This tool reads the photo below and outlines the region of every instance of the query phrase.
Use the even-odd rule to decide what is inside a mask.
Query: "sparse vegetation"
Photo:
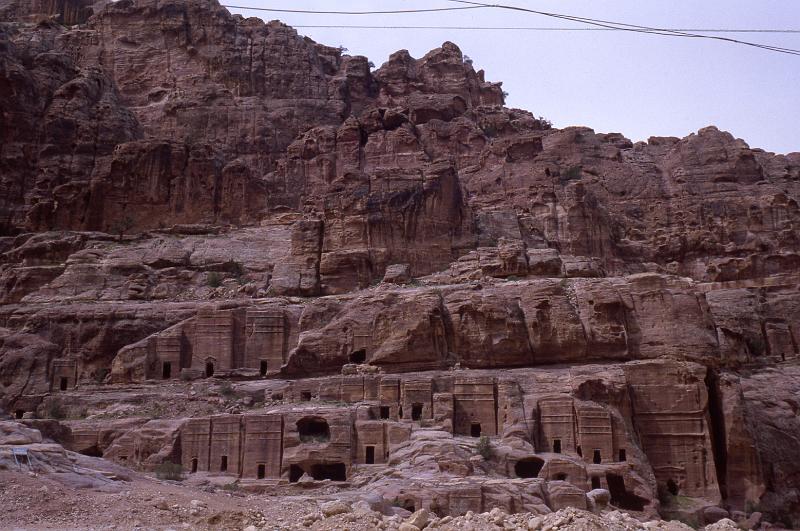
[[[99,384],[103,383],[110,372],[111,371],[107,368],[101,368],[94,372],[94,378],[95,382]]]
[[[580,180],[582,175],[582,170],[580,166],[571,166],[565,171],[560,175],[560,182],[563,184],[570,181],[576,180]]]
[[[221,487],[222,490],[231,491],[236,491],[240,490],[240,487],[239,480],[234,481],[234,482],[226,484]]]
[[[213,271],[208,273],[207,280],[207,285],[212,288],[219,288],[222,284],[222,275],[217,272]]]
[[[228,399],[233,399],[236,395],[235,390],[232,385],[229,381],[223,381],[219,387],[219,393],[224,397]]]
[[[182,481],[184,478],[184,472],[183,467],[181,464],[170,462],[165,462],[156,466],[154,472],[159,479],[178,481]]]
[[[47,418],[56,419],[62,419],[66,418],[66,410],[63,405],[61,400],[59,398],[51,397],[45,404],[44,412]]]
[[[116,234],[118,236],[118,240],[121,242],[126,232],[130,230],[134,226],[134,222],[133,218],[129,215],[124,215],[123,217],[116,220],[112,222],[109,226],[109,230],[112,234]]]
[[[488,436],[481,436],[477,444],[476,449],[479,455],[481,455],[485,460],[489,460],[493,454],[493,449],[491,445],[491,441]]]

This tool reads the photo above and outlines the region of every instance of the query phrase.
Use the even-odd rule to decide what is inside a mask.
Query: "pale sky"
[[[379,67],[393,51],[406,48],[416,59],[447,41],[455,42],[474,62],[475,69],[485,69],[487,81],[503,81],[508,106],[522,108],[550,119],[557,128],[581,124],[602,132],[619,132],[635,141],[654,136],[684,136],[712,124],[748,142],[752,146],[779,153],[800,151],[800,57],[715,41],[658,36],[624,32],[482,31],[434,29],[341,29],[300,27],[298,32],[326,45],[346,47],[351,55],[364,55]],[[654,27],[687,28],[800,29],[800,1],[796,0],[648,0],[509,0],[500,2],[539,10]],[[537,15],[496,9],[481,9],[457,12],[360,16],[275,13],[230,9],[234,12],[267,20],[278,19],[294,27],[306,25],[588,27]],[[355,11],[449,7],[458,5],[439,0],[219,0],[223,4],[275,8]],[[800,50],[800,34],[751,34],[725,34],[725,36]]]

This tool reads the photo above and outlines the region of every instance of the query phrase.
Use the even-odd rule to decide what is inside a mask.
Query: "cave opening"
[[[305,473],[302,467],[296,464],[291,464],[289,471],[289,481],[293,483],[298,481]]]
[[[103,453],[96,444],[91,447],[84,449],[79,452],[83,455],[94,457],[103,457]]]
[[[544,461],[542,459],[535,457],[530,457],[519,460],[515,465],[515,473],[518,478],[537,478],[544,465]]]
[[[481,424],[479,423],[471,423],[470,430],[470,435],[473,437],[480,437],[481,435]]]
[[[17,409],[15,412],[15,418],[18,419],[23,419],[24,415],[24,410],[20,409]]]
[[[361,349],[354,351],[350,354],[349,358],[351,363],[358,364],[363,364],[366,360],[366,349]]]
[[[344,463],[336,463],[314,464],[311,468],[311,476],[316,480],[321,480],[328,479],[334,481],[346,481],[346,467]]]
[[[305,417],[297,421],[297,428],[301,442],[324,442],[330,440],[330,431],[329,426],[326,420],[320,417]]]
[[[620,508],[628,510],[642,511],[647,500],[627,491],[625,485],[623,477],[619,475],[610,473],[605,475],[608,485],[608,489],[611,494],[611,503]]]

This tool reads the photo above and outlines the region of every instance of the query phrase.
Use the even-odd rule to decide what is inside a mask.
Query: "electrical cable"
[[[583,23],[605,28],[634,32],[668,36],[708,39],[724,41],[792,55],[800,56],[800,50],[769,45],[713,35],[704,35],[690,32],[615,22],[611,21],[546,12],[521,7],[502,4],[490,4],[468,0],[445,0],[452,3],[466,4],[480,7],[501,9],[531,13],[549,17]]]

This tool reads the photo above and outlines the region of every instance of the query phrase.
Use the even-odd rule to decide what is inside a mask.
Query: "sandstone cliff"
[[[72,448],[142,467],[173,459],[192,472],[239,476],[253,481],[354,480],[406,505],[455,515],[500,506],[509,511],[545,512],[569,505],[587,509],[589,489],[609,489],[612,503],[627,510],[706,516],[711,505],[742,513],[760,510],[774,521],[800,522],[800,471],[797,373],[800,346],[800,154],[767,154],[711,126],[682,139],[654,137],[643,143],[581,127],[557,129],[528,111],[504,107],[502,85],[488,81],[449,41],[418,60],[399,50],[381,66],[307,39],[285,24],[233,16],[215,0],[0,1],[0,405],[20,417],[45,416],[56,399],[74,415],[146,417],[108,433],[88,420],[71,420]],[[181,406],[169,411],[136,410],[149,394],[177,404],[211,391],[204,378],[232,380],[260,405],[243,416],[241,408]],[[475,436],[488,435],[496,450],[491,460],[475,461]],[[251,441],[253,431],[272,433],[264,444]],[[224,428],[227,444],[213,437]]]

